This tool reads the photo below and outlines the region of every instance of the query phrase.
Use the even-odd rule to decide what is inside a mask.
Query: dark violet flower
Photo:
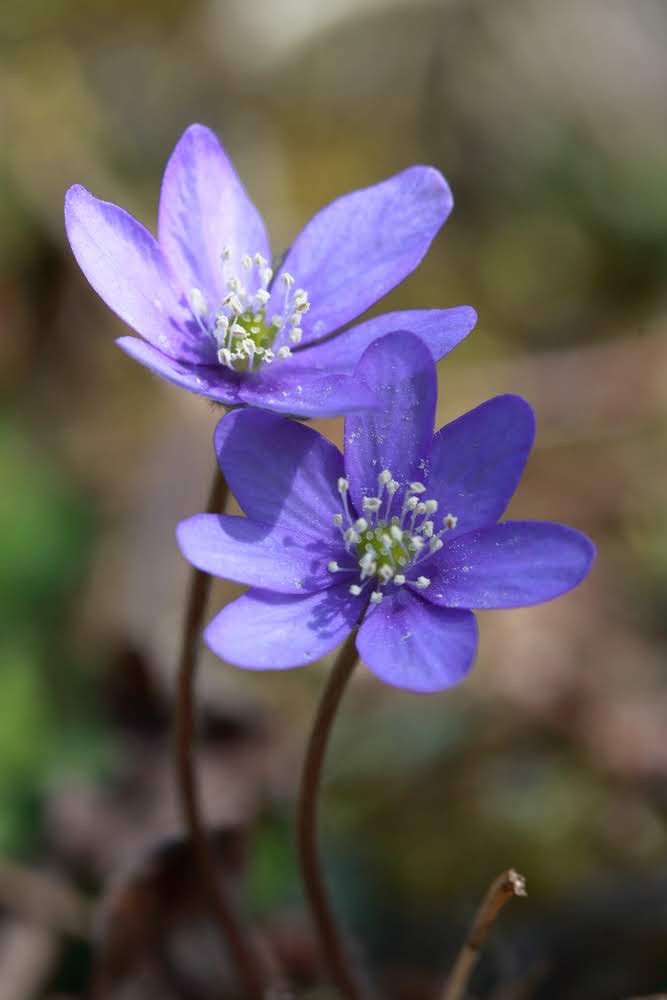
[[[398,687],[427,693],[459,682],[473,663],[478,628],[471,609],[513,608],[547,601],[575,587],[587,574],[595,552],[591,542],[576,530],[551,522],[511,521],[497,523],[517,486],[534,438],[534,413],[526,401],[510,394],[493,398],[434,433],[436,378],[432,357],[421,340],[406,332],[384,336],[365,351],[356,373],[379,395],[380,409],[346,418],[344,456],[313,429],[258,410],[236,411],[221,419],[214,438],[220,466],[247,517],[197,515],[179,524],[178,535],[182,552],[196,567],[249,585],[252,589],[222,610],[207,628],[205,638],[212,650],[229,662],[251,669],[284,669],[307,663],[334,649],[363,615],[357,638],[359,655],[380,678]]]
[[[165,169],[159,206],[158,239],[120,207],[97,199],[81,186],[71,187],[66,196],[65,217],[68,237],[79,266],[100,296],[142,339],[125,335],[117,342],[130,355],[168,381],[229,406],[244,404],[299,416],[327,416],[358,410],[373,402],[365,386],[350,376],[367,346],[381,334],[407,328],[424,340],[436,360],[453,348],[472,328],[477,318],[472,307],[388,313],[337,333],[414,271],[452,209],[452,196],[444,179],[434,168],[415,166],[372,187],[342,196],[317,214],[296,239],[274,274],[271,268],[271,250],[264,224],[215,135],[202,125],[192,125],[182,136]]]

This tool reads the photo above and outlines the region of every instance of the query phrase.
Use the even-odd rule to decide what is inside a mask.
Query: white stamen
[[[440,550],[444,544],[440,538],[436,537],[432,537],[429,542],[429,548],[431,552],[435,552]]]
[[[336,572],[340,569],[339,564],[334,560],[333,560],[328,563],[328,568],[329,572],[335,573]]]
[[[443,519],[443,527],[447,530],[452,530],[457,527],[458,522],[458,518],[451,514],[447,514]]]
[[[291,356],[291,351],[289,347],[285,345],[279,348],[277,352],[277,357],[282,360],[287,358]]]
[[[362,502],[362,506],[364,510],[373,512],[377,512],[380,508],[381,502],[380,498],[374,497],[364,497]]]
[[[289,290],[294,284],[294,278],[289,272],[284,272],[281,276],[281,281],[285,288]]]
[[[251,257],[247,254],[244,254],[241,259],[242,265],[244,268],[249,270],[252,266],[253,262]]]
[[[360,533],[365,532],[368,528],[368,521],[364,518],[360,518],[355,521],[354,526],[355,530]]]
[[[382,564],[379,568],[377,574],[384,584],[389,582],[394,574],[392,567],[386,564]]]
[[[301,341],[303,333],[301,329],[297,328],[294,328],[289,335],[290,339],[293,343],[297,344]]]
[[[208,306],[205,298],[202,292],[199,288],[192,288],[190,294],[190,301],[191,307],[196,316],[203,319],[208,315]]]
[[[383,596],[382,592],[378,591],[373,591],[370,596],[370,604],[379,604],[383,600]]]
[[[419,589],[425,589],[430,586],[431,580],[424,576],[419,576],[415,582],[416,587]]]
[[[343,477],[339,477],[337,483],[337,487],[338,491],[341,495],[346,493],[349,489],[349,480]]]
[[[403,585],[406,581],[406,577],[402,574],[395,574],[393,578],[394,583],[399,586]]]
[[[413,482],[409,484],[408,491],[414,494],[420,494],[425,493],[426,487],[423,483],[417,482]]]
[[[354,584],[350,585],[348,589],[350,594],[355,597],[360,595],[362,591],[362,587],[358,585]]]
[[[434,499],[430,499],[425,502],[425,510],[427,514],[431,514],[435,513],[438,509],[438,501]]]
[[[392,478],[391,472],[387,468],[378,474],[378,482],[381,486],[385,486],[391,482]]]

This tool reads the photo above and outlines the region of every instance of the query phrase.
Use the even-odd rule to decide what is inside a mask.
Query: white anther
[[[268,261],[259,253],[254,254],[254,262],[258,269],[266,268]]]
[[[343,477],[339,477],[337,482],[337,486],[338,492],[342,495],[346,493],[349,489],[349,480]]]
[[[377,575],[385,584],[389,582],[394,574],[394,572],[391,566],[385,563],[379,567]]]
[[[361,541],[360,536],[353,527],[349,527],[344,533],[343,537],[346,542],[350,544],[357,544]]]
[[[223,300],[223,305],[229,305],[233,311],[233,312],[240,315],[243,311],[243,307],[238,297],[235,293],[235,291],[230,291],[228,295]]]
[[[272,350],[266,349],[264,352],[263,359],[266,364],[270,364],[274,359],[275,356]]]
[[[392,544],[392,539],[390,535],[386,533],[381,533],[380,540],[384,548],[389,552],[391,552]]]
[[[410,493],[416,494],[420,494],[425,493],[426,487],[423,483],[417,482],[413,482],[409,484],[408,489]]]
[[[444,544],[441,539],[436,537],[432,537],[429,541],[429,548],[431,552],[435,552],[440,550]]]
[[[217,356],[220,363],[228,367],[232,368],[232,352],[227,348],[222,347],[218,352]]]
[[[419,589],[425,589],[430,586],[431,580],[424,576],[419,576],[415,582],[416,587]]]
[[[355,521],[354,526],[355,530],[361,533],[365,532],[368,528],[368,521],[364,518],[360,518]]]
[[[337,513],[333,515],[332,522],[335,527],[342,527],[343,523],[343,517],[341,513]]]
[[[351,584],[348,589],[351,595],[356,597],[360,595],[362,591],[362,587],[356,584]]]
[[[281,315],[277,314],[272,317],[271,321],[271,325],[277,330],[279,330],[283,327],[284,323],[284,319]]]
[[[190,294],[190,302],[192,310],[198,317],[203,318],[208,314],[208,306],[205,298],[201,290],[197,288],[192,288]]]
[[[438,501],[434,499],[430,499],[425,502],[425,509],[427,514],[431,514],[435,513],[438,509]]]
[[[250,338],[245,338],[241,345],[248,355],[249,357],[253,357],[256,351],[256,345],[254,341]]]
[[[291,356],[291,351],[289,347],[285,345],[279,348],[277,352],[277,357],[280,359],[285,359]]]
[[[284,272],[281,276],[281,281],[285,288],[289,290],[293,286],[294,282],[294,278],[289,272]]]
[[[328,568],[329,572],[335,573],[336,572],[340,569],[339,564],[334,560],[333,560],[328,563]]]
[[[386,489],[389,495],[392,496],[396,493],[399,487],[399,483],[395,480],[391,479],[387,485]]]
[[[417,504],[416,511],[417,515],[422,515],[426,513],[426,504],[423,502],[421,502]]]
[[[223,313],[218,313],[215,318],[215,329],[222,330],[226,331],[229,325],[229,318]]]
[[[407,499],[405,506],[408,511],[414,511],[417,507],[419,502],[415,496],[412,496]]]
[[[373,591],[370,596],[370,604],[379,604],[383,599],[383,595],[381,591]]]
[[[260,274],[261,280],[264,286],[268,286],[271,281],[273,277],[273,271],[270,267],[266,267],[262,269]]]
[[[451,514],[447,514],[443,519],[443,527],[447,530],[452,530],[456,527],[458,522],[458,518]]]
[[[226,262],[230,260],[232,255],[232,250],[229,245],[225,245],[222,250],[221,255],[222,262]]]
[[[374,497],[364,497],[362,503],[362,508],[367,511],[376,512],[381,508],[381,502],[380,498]]]
[[[434,530],[434,524],[432,520],[428,520],[423,522],[419,529],[421,533],[423,533],[425,537],[429,538],[433,536]]]
[[[395,574],[393,578],[393,582],[398,586],[405,584],[407,578],[402,574]]]
[[[298,328],[294,328],[289,335],[290,339],[293,343],[298,344],[301,340],[303,335],[303,331]]]
[[[403,532],[401,528],[396,524],[392,524],[389,529],[390,534],[392,539],[397,542],[402,542],[403,538]]]
[[[246,269],[250,269],[252,266],[252,258],[248,254],[244,254],[241,259],[242,266]]]
[[[388,469],[384,469],[378,476],[378,483],[382,486],[386,486],[392,479],[391,473]]]
[[[227,281],[227,287],[232,291],[238,293],[241,289],[241,284],[237,276],[232,275]]]
[[[410,539],[409,547],[412,551],[416,552],[420,552],[423,547],[425,543],[423,539],[417,535],[413,535]]]
[[[271,297],[270,293],[265,289],[260,288],[255,294],[257,301],[264,305],[269,301]]]

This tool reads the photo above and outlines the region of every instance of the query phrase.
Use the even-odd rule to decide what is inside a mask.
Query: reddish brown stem
[[[211,911],[221,928],[245,998],[249,1000],[262,1000],[265,986],[261,963],[249,941],[221,880],[219,869],[202,814],[195,768],[195,683],[202,626],[211,586],[211,576],[194,568],[191,576],[183,628],[177,681],[176,726],[176,773],[184,820],[201,881]],[[207,513],[219,513],[223,511],[228,491],[224,478],[216,467],[207,506]]]
[[[354,631],[347,639],[329,676],[318,707],[308,744],[301,779],[297,824],[298,852],[304,886],[323,954],[335,985],[347,1000],[362,1000],[363,993],[351,967],[337,927],[322,874],[317,849],[317,805],[324,759],[332,726],[340,701],[358,659]]]

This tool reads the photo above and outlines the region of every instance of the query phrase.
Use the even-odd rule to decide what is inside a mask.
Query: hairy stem
[[[440,1000],[463,1000],[469,980],[486,937],[493,926],[501,909],[513,896],[526,896],[525,879],[511,868],[498,876],[488,890],[477,912],[471,928],[459,953],[441,996]]]
[[[261,967],[224,887],[202,814],[195,768],[195,683],[202,625],[211,586],[211,576],[194,568],[190,580],[182,634],[177,683],[176,720],[176,773],[183,816],[199,874],[210,908],[222,931],[245,998],[249,1000],[260,1000],[264,995],[264,979],[260,971]],[[222,513],[228,493],[227,484],[216,466],[207,506],[207,513]]]
[[[322,695],[310,735],[301,777],[297,824],[298,849],[302,878],[323,954],[335,985],[347,1000],[361,1000],[363,993],[352,970],[335,921],[322,874],[317,849],[317,805],[324,759],[333,722],[344,691],[358,660],[354,630],[347,639],[329,676]]]

